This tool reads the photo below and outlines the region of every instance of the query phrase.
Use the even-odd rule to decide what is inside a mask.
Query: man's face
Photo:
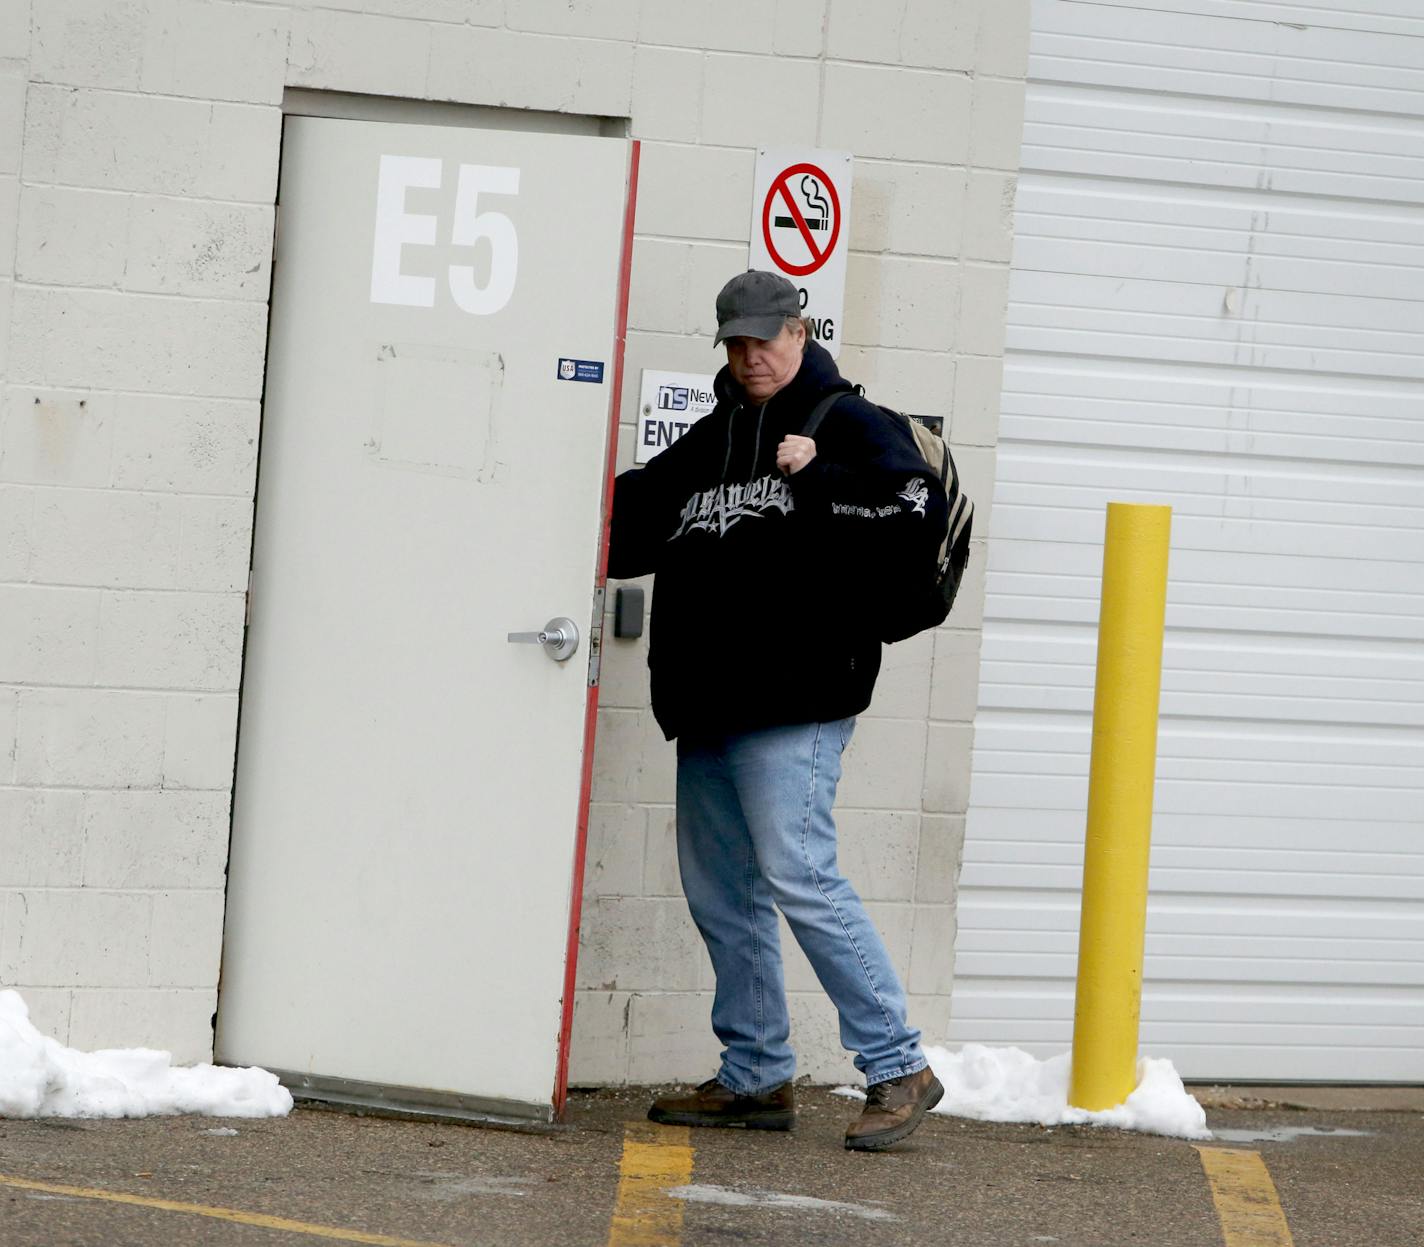
[[[798,324],[794,328],[785,325],[777,337],[770,339],[746,337],[733,337],[725,340],[728,363],[733,377],[755,402],[764,402],[787,385],[795,376],[801,364],[805,334],[804,327]]]

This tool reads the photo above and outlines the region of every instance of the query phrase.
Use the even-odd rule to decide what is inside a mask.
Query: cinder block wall
[[[280,8],[231,4],[107,3],[102,0],[11,0],[0,7],[0,547],[0,983],[21,988],[41,1028],[73,1045],[154,1044],[190,1060],[211,1057],[262,380],[281,101],[293,15]]]
[[[843,369],[886,402],[950,414],[958,456],[987,523],[1027,34],[1027,0],[778,0],[720,5],[668,0],[9,0],[0,5],[0,985],[21,987],[41,1028],[76,1047],[152,1044],[188,1060],[210,1057],[220,945],[283,90],[295,87],[629,118],[644,151],[624,419],[632,422],[641,367],[706,368],[713,294],[745,262],[754,146],[806,142],[855,152],[856,176]],[[706,1074],[709,972],[678,893],[670,839],[672,757],[650,721],[638,647],[618,643],[607,655],[573,1074],[578,1081],[619,1081]],[[967,787],[982,589],[975,581],[949,629],[893,649],[877,702],[856,737],[843,794],[844,855],[907,974],[918,1020],[933,1037],[946,1015],[953,927],[952,888]],[[801,965],[793,965],[798,1039],[807,1072],[839,1076],[834,1023]]]
[[[619,461],[631,465],[641,368],[714,371],[722,359],[711,349],[716,291],[746,262],[756,147],[798,144],[851,151],[855,157],[842,371],[887,405],[949,417],[954,452],[977,509],[973,573],[948,626],[889,648],[874,703],[857,725],[838,802],[842,866],[866,900],[908,986],[912,1019],[933,1043],[946,1034],[953,960],[954,896],[968,794],[983,599],[984,537],[988,531],[1028,35],[1028,5],[1015,0],[899,0],[796,4],[785,1],[718,11],[715,6],[645,4],[634,63],[632,133],[644,141]],[[645,643],[609,639],[605,654],[571,1074],[576,1083],[635,1083],[708,1077],[720,1048],[709,1029],[712,970],[680,895],[674,840],[675,757],[648,710]],[[839,1040],[836,1016],[783,922],[782,939],[800,1072],[825,1081],[856,1076]]]

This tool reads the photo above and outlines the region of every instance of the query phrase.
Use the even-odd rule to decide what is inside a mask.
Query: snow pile
[[[110,1050],[85,1053],[70,1049],[43,1035],[30,1023],[27,1007],[17,991],[0,991],[0,1117],[133,1117],[187,1113],[229,1117],[285,1116],[294,1105],[289,1093],[270,1072],[259,1069],[227,1069],[206,1064],[174,1069],[170,1053],[146,1049]]]
[[[1108,1110],[1090,1112],[1067,1105],[1071,1054],[1067,1053],[1041,1061],[1015,1047],[995,1048],[971,1043],[956,1054],[942,1047],[926,1047],[925,1053],[946,1094],[933,1112],[996,1122],[1098,1125],[1192,1139],[1210,1139],[1203,1108],[1188,1094],[1170,1060],[1145,1058],[1138,1061],[1136,1087],[1123,1104]],[[837,1091],[863,1099],[863,1093],[847,1087]]]

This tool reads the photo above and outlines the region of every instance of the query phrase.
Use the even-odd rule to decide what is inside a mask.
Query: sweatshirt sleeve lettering
[[[824,453],[819,443],[816,457],[789,481],[799,507],[834,522],[864,525],[867,521],[892,526],[897,533],[914,524],[930,528],[942,527],[946,498],[909,437],[878,412],[848,405],[844,417],[829,436],[823,425]]]

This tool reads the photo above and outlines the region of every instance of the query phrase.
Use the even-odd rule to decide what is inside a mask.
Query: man
[[[654,714],[668,739],[677,739],[677,839],[682,887],[717,974],[712,1027],[725,1046],[719,1073],[688,1096],[658,1099],[648,1116],[666,1124],[789,1129],[794,1121],[794,1070],[775,909],[779,907],[840,1015],[841,1038],[868,1082],[866,1111],[846,1131],[847,1148],[878,1151],[906,1137],[943,1093],[906,1018],[905,995],[884,946],[855,891],[837,870],[832,803],[856,715],[868,706],[880,663],[877,612],[904,569],[931,563],[943,526],[945,495],[907,434],[852,392],[826,351],[807,338],[795,286],[775,273],[749,271],[731,279],[717,297],[717,343],[726,343],[727,364],[715,378],[716,408],[643,469],[625,472],[616,481],[609,572],[619,578],[655,573],[649,661]],[[800,433],[817,401],[831,392],[848,393],[827,415],[814,440]]]

